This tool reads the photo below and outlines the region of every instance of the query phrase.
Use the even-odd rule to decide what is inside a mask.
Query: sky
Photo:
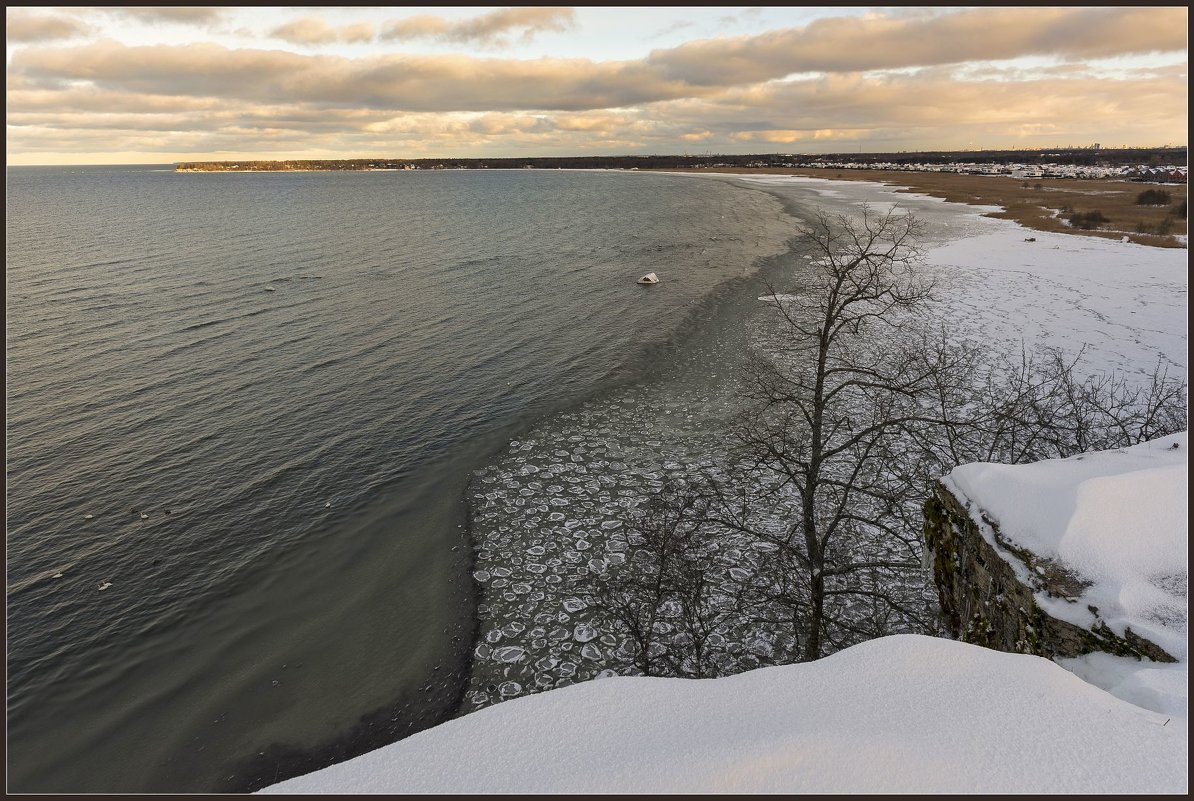
[[[1046,147],[1100,143],[1103,147],[1186,145],[1188,132],[1187,8],[581,8],[559,7],[443,8],[236,8],[190,7],[7,8],[7,164],[169,163],[190,160],[386,157],[405,158],[650,154],[875,152]]]

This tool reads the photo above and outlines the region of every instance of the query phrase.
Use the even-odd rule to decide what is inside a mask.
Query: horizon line
[[[414,162],[427,161],[463,161],[549,159],[687,158],[699,159],[723,157],[735,158],[777,156],[809,158],[823,158],[833,156],[859,156],[976,153],[994,153],[1041,152],[1050,150],[1108,152],[1134,150],[1188,150],[1188,144],[1130,145],[1104,147],[1061,145],[1019,148],[929,149],[908,150],[840,151],[824,153],[803,153],[774,151],[754,153],[718,153],[700,154],[678,153],[634,153],[603,155],[574,154],[570,155],[460,156],[405,157],[401,156],[353,156],[282,158],[264,158],[252,156],[230,157],[221,159],[195,158],[161,161],[11,164],[6,157],[6,168],[35,167],[144,166],[177,165],[183,163],[219,163],[239,161],[279,162],[350,161],[377,159]]]

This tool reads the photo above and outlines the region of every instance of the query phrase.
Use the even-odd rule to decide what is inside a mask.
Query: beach
[[[1187,184],[1156,185],[1124,180],[1102,179],[1012,177],[904,170],[813,168],[712,168],[684,171],[690,174],[732,174],[746,176],[786,176],[877,185],[903,193],[920,194],[956,203],[997,207],[988,212],[992,217],[1014,221],[1031,230],[1115,239],[1126,237],[1132,242],[1160,247],[1183,247],[1187,229],[1187,214],[1174,211],[1187,200]],[[1091,230],[1076,228],[1066,220],[1066,215],[1073,212],[1100,211],[1108,218],[1106,222]],[[1149,189],[1164,191],[1170,199],[1159,205],[1143,205],[1137,201],[1140,194]],[[1163,226],[1172,229],[1168,235],[1156,233]]]

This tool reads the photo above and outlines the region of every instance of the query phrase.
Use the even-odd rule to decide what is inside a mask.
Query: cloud
[[[22,9],[14,9],[6,11],[6,38],[9,43],[23,43],[59,40],[84,35],[90,32],[90,27],[76,18],[52,14],[32,14]]]
[[[282,25],[272,30],[269,35],[295,44],[306,45],[326,44],[339,42],[344,43],[352,43],[371,42],[375,36],[373,23],[365,22],[335,27],[331,26],[321,18],[314,16],[308,16]]]
[[[822,18],[804,27],[772,31],[757,35],[698,41],[651,53],[646,61],[667,77],[701,85],[730,85],[770,80],[801,72],[850,72],[1008,59],[1031,55],[1085,58],[1186,50],[1187,9],[1183,8],[985,8],[944,14]]]
[[[206,96],[265,102],[302,102],[411,111],[519,110],[528,108],[575,110],[633,105],[692,95],[695,87],[662,78],[637,62],[594,62],[584,59],[484,59],[460,55],[424,56],[388,55],[352,59],[331,55],[305,55],[274,50],[232,49],[212,44],[128,47],[110,40],[72,48],[36,48],[15,52],[8,71],[33,86],[46,89],[85,82],[106,90],[152,94]]]
[[[737,25],[741,23],[749,21],[760,16],[763,10],[761,7],[752,7],[740,10],[740,12],[721,16],[718,20],[719,25],[726,26]]]
[[[375,154],[396,156],[554,154],[625,151],[643,147],[652,152],[677,152],[693,144],[725,151],[795,149],[805,152],[830,152],[850,143],[885,143],[892,148],[963,147],[977,137],[989,146],[1041,146],[1071,139],[1147,143],[1183,140],[1187,119],[1185,78],[1121,80],[1048,78],[997,85],[989,81],[958,81],[943,70],[912,75],[840,75],[728,90],[706,98],[683,98],[636,109],[572,111],[410,112],[245,101],[202,104],[198,99],[122,95],[106,108],[102,97],[76,96],[77,107],[69,110],[28,102],[30,90],[13,91],[8,118],[11,153],[53,153],[74,145],[101,149],[105,139],[124,152],[138,142],[176,154],[163,161],[206,153],[294,155],[318,150],[348,156]]]
[[[436,39],[447,42],[495,46],[504,46],[510,43],[506,35],[521,29],[523,41],[528,41],[536,34],[546,31],[565,31],[575,23],[574,9],[563,7],[515,7],[498,10],[472,18],[455,21],[432,15],[419,15],[390,21],[382,26],[380,38],[384,40],[406,40],[424,38]]]
[[[677,31],[692,27],[695,24],[690,20],[677,20],[655,31],[650,37],[655,38],[662,37]]]
[[[1102,56],[1185,47],[1185,9],[988,9],[927,16],[823,19],[804,28],[775,31],[755,36],[705,40],[653,52],[645,59],[597,62],[587,59],[504,59],[457,55],[387,55],[352,58],[202,44],[130,47],[106,40],[77,47],[25,48],[14,53],[8,73],[44,90],[83,83],[108,91],[278,103],[282,102],[401,111],[515,111],[528,109],[566,111],[630,107],[685,98],[705,98],[732,88],[766,83],[803,70],[846,75],[864,71],[1032,55]],[[353,26],[332,28],[313,16],[288,33],[315,43],[327,36],[364,35]],[[485,31],[507,30],[511,20],[528,18],[494,15],[526,11],[510,9],[465,21]]]
[[[93,10],[104,13],[120,15],[132,18],[144,23],[165,23],[207,25],[215,23],[223,17],[226,9],[217,7],[98,7]]]
[[[287,156],[564,154],[572,152],[679,152],[688,144],[731,152],[796,147],[808,152],[831,150],[845,142],[883,143],[893,149],[964,147],[969,140],[992,146],[1043,146],[1071,140],[1157,144],[1185,140],[1188,126],[1185,9],[998,9],[828,20],[756,36],[712,39],[654,51],[647,58],[601,62],[576,58],[515,59],[452,55],[387,55],[355,57],[197,44],[130,47],[108,39],[76,46],[27,46],[14,50],[7,73],[8,154],[69,161],[68,153],[174,154],[160,161],[223,153],[239,157]],[[312,16],[310,26],[288,30],[293,39],[317,45],[354,27],[334,27]],[[1033,55],[1059,56],[1061,63],[1030,71],[1023,62],[989,65],[969,58],[1009,58]],[[1179,53],[1146,65],[1099,58],[1151,50]]]
[[[743,140],[782,142],[877,137],[886,131],[902,131],[920,137],[923,146],[944,147],[929,143],[957,136],[962,130],[982,131],[991,137],[1003,137],[1008,145],[1024,145],[1017,132],[1025,126],[1052,126],[1059,136],[1106,132],[1099,141],[1163,142],[1184,139],[1187,115],[1185,82],[1182,78],[1109,80],[1105,78],[1046,78],[1005,83],[960,80],[944,70],[913,75],[836,75],[729,90],[708,99],[674,101],[653,109],[655,115],[681,125],[700,126]]]

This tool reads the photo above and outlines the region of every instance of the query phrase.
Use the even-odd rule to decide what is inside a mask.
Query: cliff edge
[[[1003,651],[1029,653],[1051,658],[1097,684],[1120,683],[1131,673],[1149,685],[1147,707],[1168,711],[1186,708],[1184,680],[1186,674],[1188,614],[1188,477],[1187,432],[1130,447],[1023,465],[977,464],[962,465],[940,480],[926,506],[925,535],[947,630],[957,639]],[[1116,663],[1105,683],[1092,674],[1090,664],[1112,665],[1102,654],[1133,661]],[[1119,694],[1139,702],[1143,688],[1124,686]]]

